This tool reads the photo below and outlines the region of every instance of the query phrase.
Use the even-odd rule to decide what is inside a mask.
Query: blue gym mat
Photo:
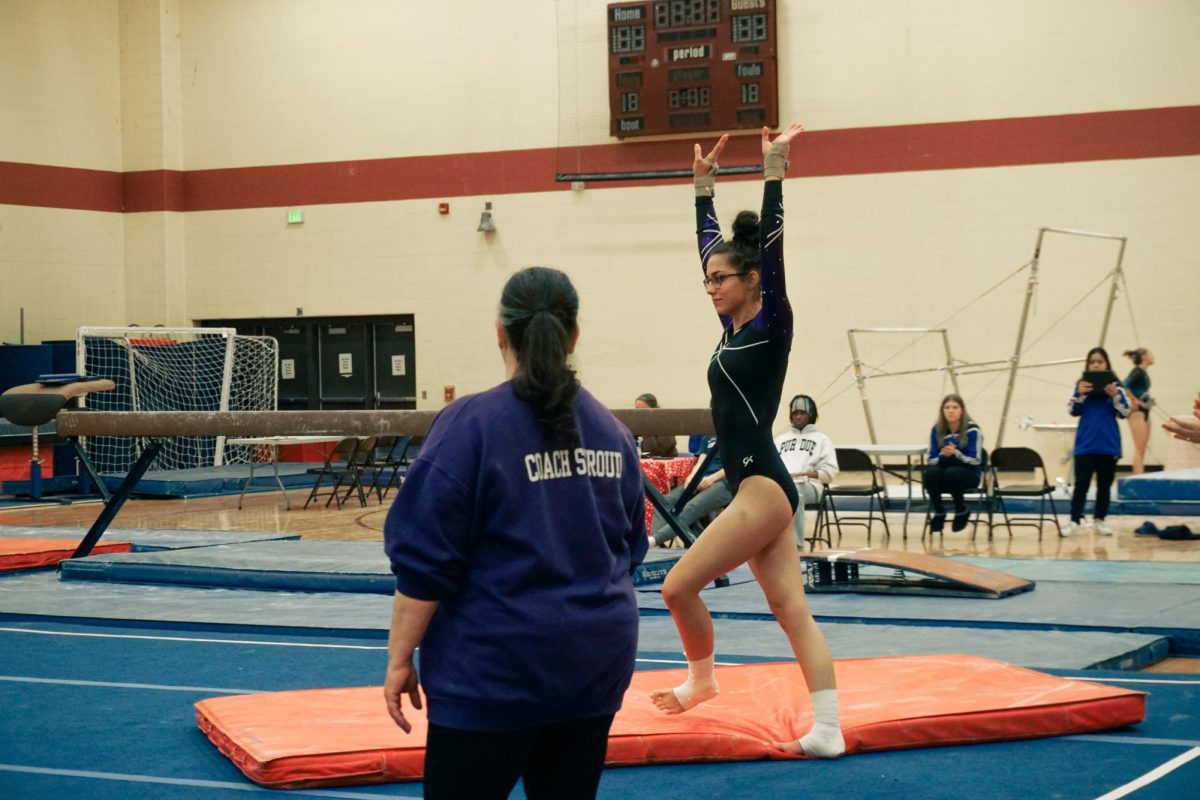
[[[262,589],[393,594],[396,585],[380,543],[304,540],[282,543],[275,541],[251,541],[200,549],[97,555],[84,559],[65,561],[61,567],[61,579]],[[634,573],[634,584],[660,582],[672,565],[682,557],[683,551],[655,549]]]
[[[121,541],[133,543],[132,553],[214,546],[263,541],[295,541],[301,539],[298,534],[257,531],[239,531],[132,529],[109,529],[101,541]],[[15,538],[61,538],[81,541],[87,533],[87,528],[48,526],[0,526],[0,537]]]
[[[1118,496],[1123,500],[1135,500],[1200,503],[1200,466],[1181,469],[1160,471],[1118,479]]]

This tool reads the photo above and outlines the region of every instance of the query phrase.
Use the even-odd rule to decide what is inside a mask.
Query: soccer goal
[[[113,391],[93,393],[81,400],[92,411],[225,411],[276,410],[278,401],[278,342],[272,337],[239,335],[233,328],[120,328],[80,327],[77,332],[77,371],[85,376],[110,379],[117,385]],[[222,435],[169,438],[156,461],[156,470],[173,470],[247,463],[256,457],[254,447],[228,447]],[[84,442],[88,455],[100,473],[126,473],[142,451],[143,439],[128,437],[90,437]]]

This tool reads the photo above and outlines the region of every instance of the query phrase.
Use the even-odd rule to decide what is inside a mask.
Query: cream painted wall
[[[0,0],[0,131],[0,160],[102,170],[122,169],[117,0]]]
[[[120,94],[119,24],[116,0],[48,0],[44,2],[0,0],[0,160],[109,171],[122,169]],[[122,219],[119,214],[0,205],[0,341],[16,342],[20,336],[20,308],[25,308],[25,342],[72,338],[75,327],[86,319],[98,324],[124,324]]]
[[[125,325],[122,221],[119,215],[7,205],[0,205],[0,324],[0,342],[17,342],[19,337],[19,308],[25,308],[25,343],[33,344],[46,339],[74,339],[75,328],[81,324]]]
[[[357,0],[353,8],[312,0],[182,0],[187,164],[192,169],[495,150],[609,142],[604,10],[607,0],[528,0],[520,5],[463,0],[414,5],[386,0]],[[952,2],[948,0],[777,0],[781,107],[814,130],[1184,105],[1200,103],[1200,47],[1195,47],[1200,5],[1188,0],[1029,0]],[[559,118],[559,106],[573,110],[573,118]]]
[[[417,322],[418,388],[436,408],[444,383],[469,393],[501,379],[491,326],[500,287],[512,270],[535,263],[569,270],[584,297],[579,364],[585,383],[607,404],[628,406],[641,391],[654,391],[666,406],[693,406],[705,403],[704,365],[718,332],[698,281],[689,186],[606,188],[593,185],[583,191],[452,199],[450,216],[438,217],[435,200],[308,207],[304,226],[287,228],[282,208],[190,213],[180,222],[186,319],[289,316],[301,305],[309,315],[415,313]],[[606,142],[602,0],[526,3],[517,16],[508,5],[459,0],[422,6],[419,17],[394,2],[355,3],[355,13],[315,0],[178,0],[183,167],[190,169],[548,147],[564,142]],[[791,180],[788,184],[788,263],[799,325],[786,394],[804,390],[823,400],[822,425],[839,442],[866,439],[861,406],[843,371],[850,359],[845,330],[852,326],[928,326],[943,320],[1030,259],[1037,226],[1061,226],[1128,235],[1127,270],[1137,338],[1122,297],[1108,339],[1113,354],[1140,342],[1156,350],[1155,392],[1165,410],[1184,411],[1196,390],[1200,236],[1194,223],[1200,204],[1200,157]],[[782,116],[822,129],[1184,105],[1200,103],[1200,51],[1190,39],[1200,27],[1200,4],[1101,0],[948,3],[924,0],[896,3],[780,0]],[[1115,257],[1109,242],[1048,239],[1030,337],[1037,338],[1104,275]],[[1007,358],[1012,351],[1026,273],[1020,273],[949,324],[956,356],[971,359]],[[872,380],[868,388],[884,441],[921,440],[944,388],[939,376]],[[1077,369],[1066,367],[1022,374],[1009,418],[1062,419],[1065,394]],[[1032,350],[1030,358],[1081,357],[1096,338],[1105,290],[1100,288]],[[994,441],[1004,377],[964,379],[969,405]],[[160,242],[150,235],[125,252],[130,298],[159,291],[148,252]],[[717,201],[723,218],[758,203],[759,185],[723,181]],[[863,360],[878,365],[907,343],[896,338],[864,341]],[[890,366],[926,366],[938,353],[925,341]],[[487,239],[474,230],[484,201],[493,200],[498,233]],[[1006,444],[1032,442],[1032,434],[1009,427]],[[691,162],[689,138],[679,143],[681,167]]]

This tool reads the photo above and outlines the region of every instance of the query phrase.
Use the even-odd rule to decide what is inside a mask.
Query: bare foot
[[[716,696],[719,691],[718,685],[713,681],[694,682],[690,679],[682,685],[673,689],[655,691],[651,693],[650,697],[653,703],[666,714],[671,715],[682,713]]]
[[[651,693],[650,697],[652,701],[659,709],[667,714],[672,715],[681,713],[686,710],[679,701],[673,690],[659,690]]]

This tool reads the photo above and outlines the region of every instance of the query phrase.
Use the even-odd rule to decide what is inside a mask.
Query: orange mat
[[[1041,737],[1097,731],[1139,723],[1144,719],[1144,693],[1051,676],[989,659],[962,655],[932,655],[836,661],[842,723],[848,753]],[[296,691],[212,698],[196,703],[198,726],[250,780],[275,789],[421,780],[427,722],[422,713],[405,706],[414,732],[404,735],[387,716],[380,687]],[[717,668],[720,696],[682,715],[664,716],[647,699],[650,690],[679,684],[687,675],[684,669],[637,672],[611,731],[606,764],[623,765],[795,758],[775,750],[768,742],[799,737],[811,727],[811,706],[799,669],[792,661]]]
[[[68,539],[54,538],[0,538],[0,572],[30,569],[55,565],[71,557],[78,546],[78,542]],[[132,546],[129,542],[111,541],[97,544],[92,550],[92,554],[129,552]]]

